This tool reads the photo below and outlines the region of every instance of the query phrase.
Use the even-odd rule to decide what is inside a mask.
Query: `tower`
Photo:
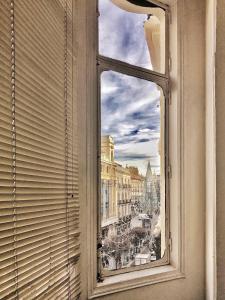
[[[114,142],[112,137],[108,135],[106,136],[102,136],[101,139],[101,153],[102,159],[110,162],[114,162]]]
[[[143,209],[146,213],[151,214],[159,207],[159,199],[157,191],[157,177],[154,173],[153,175],[150,162],[149,160],[147,167],[146,175],[145,179],[144,188],[144,202]]]

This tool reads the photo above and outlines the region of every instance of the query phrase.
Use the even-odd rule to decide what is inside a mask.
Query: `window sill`
[[[105,295],[131,289],[158,283],[167,281],[172,280],[183,278],[186,276],[174,267],[170,265],[162,266],[138,271],[134,271],[129,273],[120,274],[105,278],[103,283],[98,283],[92,294],[88,299],[95,299]]]

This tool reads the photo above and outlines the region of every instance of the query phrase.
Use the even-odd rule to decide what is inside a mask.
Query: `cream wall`
[[[181,90],[182,96],[172,101],[172,105],[177,105],[178,102],[182,103],[181,112],[183,119],[181,126],[182,151],[184,159],[182,165],[183,174],[182,207],[185,213],[182,219],[184,226],[182,233],[184,241],[184,248],[179,250],[184,252],[184,278],[172,280],[121,292],[96,298],[106,300],[205,300],[205,188],[205,90],[205,17],[204,0],[179,0],[178,4],[183,12],[181,27],[179,27],[178,34],[183,41],[181,47],[176,48],[176,36],[171,36],[174,46],[174,54],[172,63],[173,83],[173,90]],[[95,27],[91,26],[85,31],[85,19],[90,24],[94,24],[97,14],[89,12],[94,0],[77,0],[76,4],[79,11],[77,15],[77,25],[82,26],[82,33],[78,30],[76,37],[77,49],[77,61],[79,65],[78,80],[82,80],[82,84],[77,87],[78,98],[80,102],[80,129],[82,133],[80,137],[81,148],[80,155],[80,166],[81,174],[80,185],[81,205],[82,215],[81,220],[83,220],[81,227],[82,233],[82,271],[82,287],[83,291],[81,299],[87,300],[89,287],[87,269],[92,270],[96,267],[87,265],[89,255],[95,255],[91,249],[90,243],[94,242],[95,234],[89,235],[89,224],[93,217],[88,215],[88,195],[90,191],[86,186],[90,186],[95,192],[96,178],[93,165],[88,166],[90,158],[97,154],[94,149],[90,149],[90,145],[96,145],[96,138],[94,134],[90,134],[88,139],[83,139],[90,127],[96,134],[96,118],[93,114],[97,109],[93,100],[93,91],[95,91],[93,80],[96,64],[92,63],[95,58],[95,42],[91,38],[95,32]],[[178,199],[174,199],[171,194],[171,204],[173,210],[181,211]],[[89,37],[87,41],[89,53],[85,57],[86,45],[84,39],[87,31]],[[176,119],[179,109],[174,109],[171,117]],[[82,66],[87,66],[88,73],[82,75]],[[176,18],[173,17],[171,27],[175,26]],[[177,65],[176,58],[181,59],[181,66]],[[87,85],[91,85],[92,93],[87,91]],[[178,235],[180,230],[176,225],[176,219],[174,221]],[[182,74],[182,78],[174,79],[178,74]],[[174,149],[175,154],[180,149]],[[181,86],[176,85],[180,80]],[[85,3],[88,9],[85,11]],[[93,213],[96,208],[92,207]],[[183,67],[183,72],[179,69]]]
[[[216,38],[216,0],[207,0],[206,3],[206,71],[206,300],[216,300],[216,165],[215,136],[216,132],[215,119],[215,60]]]
[[[215,77],[216,121],[216,192],[217,196],[216,207],[217,205],[216,214],[216,235],[217,255],[216,259],[217,261],[217,300],[225,300],[225,228],[225,138],[224,140],[225,132],[225,63],[225,4],[224,0],[217,0],[217,18],[216,41],[216,54],[215,73]]]

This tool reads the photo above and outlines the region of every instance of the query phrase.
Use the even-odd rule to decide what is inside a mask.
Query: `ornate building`
[[[154,213],[159,213],[160,203],[160,177],[152,172],[150,161],[148,163],[145,180],[144,185],[144,199],[142,207],[143,212],[145,212],[152,215]]]
[[[128,168],[121,167],[123,166],[119,164],[116,164],[116,177],[117,187],[116,185],[117,193],[117,199],[118,217],[121,218],[126,218],[126,217],[131,215],[131,178],[130,173]]]
[[[114,161],[114,144],[112,136],[102,136],[101,143],[101,224],[103,232],[103,235],[112,235],[116,234],[116,230],[121,226],[125,227],[129,222],[131,217],[132,195],[131,176],[129,168],[125,168],[119,164]]]
[[[114,161],[114,145],[112,137],[108,136],[103,136],[101,142],[101,225],[103,229],[103,235],[115,234],[115,228],[114,224],[118,221],[117,207],[116,176],[116,164]]]
[[[130,166],[132,167],[128,167],[130,173],[131,181],[131,201],[132,205],[131,208],[132,212],[132,216],[136,215],[140,210],[141,203],[143,203],[144,197],[144,178],[143,176],[139,174],[139,171],[137,167],[136,167]]]

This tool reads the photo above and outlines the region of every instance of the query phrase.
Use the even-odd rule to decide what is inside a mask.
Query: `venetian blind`
[[[78,189],[77,132],[76,114],[77,110],[73,88],[73,32],[72,28],[73,16],[73,0],[0,0],[0,157],[0,299],[78,299],[80,292],[79,257],[79,212]]]

